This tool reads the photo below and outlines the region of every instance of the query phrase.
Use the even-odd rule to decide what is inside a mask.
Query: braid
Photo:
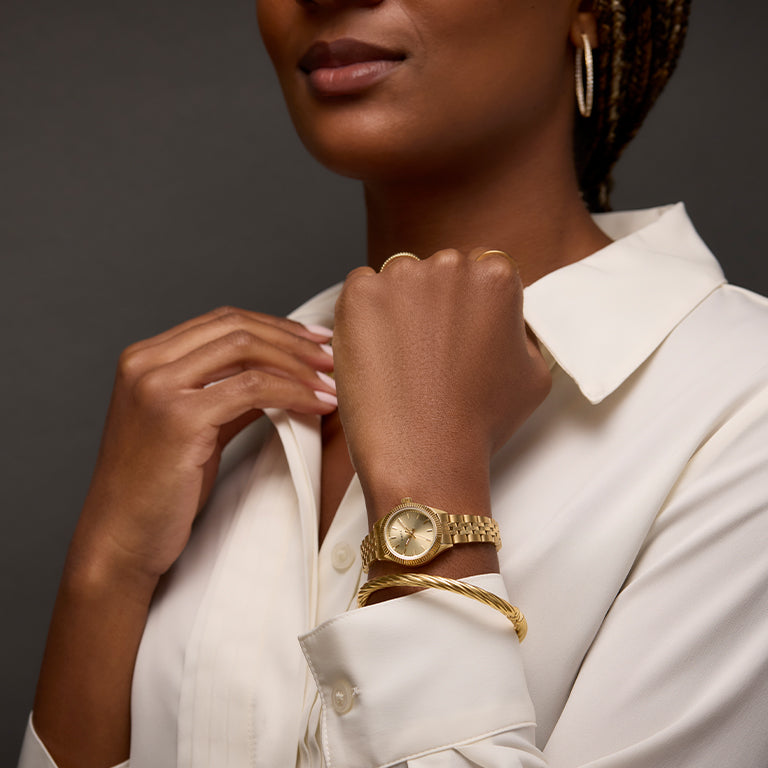
[[[595,50],[595,92],[593,112],[591,118],[576,117],[575,142],[577,171],[584,199],[591,211],[608,210],[612,183],[611,172],[623,149],[634,136],[674,70],[685,38],[691,0],[593,0],[592,9],[597,21],[598,46]]]

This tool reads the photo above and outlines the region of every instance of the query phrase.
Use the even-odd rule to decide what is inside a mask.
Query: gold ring
[[[379,274],[383,272],[384,268],[391,262],[396,259],[404,257],[407,257],[415,260],[420,261],[419,257],[412,253],[408,252],[399,252],[387,258],[382,264],[379,270]]]
[[[479,255],[476,259],[478,262],[483,260],[488,257],[498,255],[502,256],[508,260],[517,268],[517,265],[514,259],[506,252],[502,250],[496,249],[491,249],[485,251]]]

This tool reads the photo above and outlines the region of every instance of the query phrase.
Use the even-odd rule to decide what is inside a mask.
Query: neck
[[[551,271],[580,259],[607,245],[611,241],[593,222],[580,197],[575,174],[571,172],[571,160],[557,162],[533,153],[525,160],[505,163],[498,158],[484,167],[476,165],[473,169],[409,179],[366,184],[369,265],[376,270],[388,256],[399,251],[411,251],[423,258],[443,248],[454,248],[466,253],[476,247],[500,249],[509,253],[518,264],[523,284],[528,285]]]

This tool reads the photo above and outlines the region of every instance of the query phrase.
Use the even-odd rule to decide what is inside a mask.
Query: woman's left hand
[[[348,277],[337,304],[334,338],[335,373],[339,396],[339,410],[353,464],[361,480],[371,517],[380,517],[405,494],[429,504],[478,511],[478,503],[487,505],[490,458],[543,402],[551,385],[550,373],[534,342],[528,337],[522,313],[523,288],[515,265],[501,254],[476,260],[482,249],[466,255],[454,250],[443,250],[420,262],[398,257],[379,274],[366,267],[354,270]]]

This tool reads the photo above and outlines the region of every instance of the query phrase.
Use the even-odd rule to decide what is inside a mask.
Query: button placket
[[[348,570],[355,561],[355,551],[348,542],[340,541],[334,545],[331,554],[331,563],[334,569],[339,572],[344,572]]]
[[[331,704],[335,712],[340,715],[344,715],[352,709],[354,701],[353,700],[358,690],[352,687],[348,681],[344,680],[339,680],[333,686],[331,692]]]

